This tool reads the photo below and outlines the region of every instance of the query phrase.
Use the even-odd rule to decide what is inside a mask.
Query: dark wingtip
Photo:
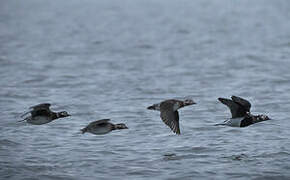
[[[176,129],[178,130],[175,132],[174,131],[175,134],[180,135],[181,134],[180,129]]]
[[[237,101],[248,101],[238,96],[232,95],[231,98],[232,100]]]

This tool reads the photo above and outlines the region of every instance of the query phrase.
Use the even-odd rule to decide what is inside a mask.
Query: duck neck
[[[264,115],[256,115],[258,116],[254,116],[254,122],[256,123],[264,121],[266,121],[266,119],[262,116]]]
[[[52,120],[58,119],[59,117],[58,113],[52,112],[51,114]]]
[[[175,104],[174,103],[173,110],[176,111],[181,108],[185,106],[186,106],[184,102],[179,102]]]
[[[122,129],[124,128],[120,125],[122,124],[116,124],[113,126],[113,130]]]

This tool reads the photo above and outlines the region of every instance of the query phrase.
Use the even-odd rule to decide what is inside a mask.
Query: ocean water
[[[82,180],[129,179],[135,180],[162,179],[290,179],[290,121],[289,117],[290,101],[290,1],[286,0],[245,0],[241,1],[227,0],[124,0],[120,1],[114,0],[1,0],[0,5],[0,165],[0,179],[30,180],[35,179],[47,180],[54,179]],[[230,97],[232,94],[243,97],[252,102],[252,114],[266,114],[271,117],[272,121],[263,122],[244,128],[212,126],[230,117],[230,113],[226,106],[218,102],[217,97]],[[161,120],[158,112],[146,110],[147,106],[169,98],[185,97],[190,95],[198,104],[180,109],[181,135],[174,135]],[[35,126],[18,122],[20,115],[34,104],[50,102],[54,111],[67,110],[73,116],[39,126]],[[117,131],[104,135],[81,134],[79,130],[92,121],[109,117],[113,123],[126,123],[129,129]]]

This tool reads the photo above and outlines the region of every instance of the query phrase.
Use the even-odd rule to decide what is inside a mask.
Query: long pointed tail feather
[[[84,128],[80,130],[82,134],[83,134],[87,132],[87,128]]]
[[[22,118],[28,114],[32,112],[31,111],[27,111],[29,112],[26,112],[19,116]]]
[[[21,122],[29,120],[28,119],[28,117],[22,120],[17,121],[17,122]]]
[[[223,123],[219,123],[214,125],[215,126],[224,126],[228,124]]]

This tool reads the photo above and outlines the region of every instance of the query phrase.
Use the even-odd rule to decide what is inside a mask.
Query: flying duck
[[[124,124],[123,123],[117,124],[109,123],[110,119],[102,119],[100,120],[99,120],[89,123],[85,128],[81,129],[82,134],[83,134],[87,132],[97,135],[100,135],[108,133],[112,131],[112,130],[123,129],[128,129],[128,127]]]
[[[172,131],[177,134],[180,134],[179,119],[179,114],[177,110],[181,108],[189,105],[196,104],[192,99],[185,99],[184,101],[180,100],[173,99],[169,99],[161,102],[157,104],[153,104],[152,106],[147,107],[147,109],[151,110],[155,110],[160,111],[160,116],[163,122],[168,126],[169,126]]]
[[[250,102],[240,97],[235,96],[231,96],[231,99],[222,98],[218,98],[219,101],[224,104],[230,109],[232,116],[233,117],[229,119],[220,124],[215,124],[218,125],[225,125],[235,127],[244,127],[263,121],[270,120],[270,118],[268,116],[264,115],[252,115],[250,112],[251,105]]]
[[[50,108],[51,104],[47,103],[42,103],[44,104],[40,104],[30,107],[31,110],[22,115],[21,117],[23,117],[28,114],[30,113],[31,115],[20,121],[25,121],[28,123],[35,125],[40,125],[45,124],[57,119],[66,117],[70,116],[66,111],[56,112],[51,111]]]

